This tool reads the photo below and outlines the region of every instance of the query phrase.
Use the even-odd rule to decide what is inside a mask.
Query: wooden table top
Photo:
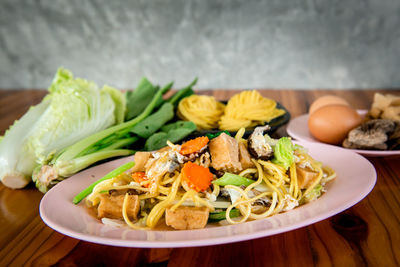
[[[99,266],[138,266],[266,266],[311,266],[315,265],[328,266],[400,266],[400,157],[382,158],[372,158],[367,159],[375,166],[378,177],[376,185],[370,194],[365,199],[342,213],[312,225],[288,232],[254,240],[214,246],[170,249],[150,249],[111,247],[82,241],[65,236],[53,230],[44,224],[39,215],[39,204],[43,195],[31,185],[21,190],[12,190],[0,184],[0,266],[12,265],[16,266],[20,265]],[[287,108],[293,117],[306,113],[311,102],[317,97],[326,94],[334,94],[346,98],[356,109],[369,109],[375,91],[356,90],[344,91],[313,90],[307,91],[275,90],[260,90],[263,95],[277,100]],[[0,90],[0,136],[17,119],[25,113],[30,105],[40,102],[46,92],[42,90],[14,91]],[[200,93],[213,95],[219,99],[226,99],[238,91],[216,90],[208,90]],[[400,94],[400,89],[389,93]],[[285,134],[285,127],[278,132]]]

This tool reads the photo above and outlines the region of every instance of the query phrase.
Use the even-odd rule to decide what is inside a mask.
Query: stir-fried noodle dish
[[[165,225],[179,230],[204,228],[208,224],[236,224],[264,218],[290,210],[320,197],[325,191],[325,184],[336,177],[335,171],[311,157],[306,148],[293,143],[289,137],[274,139],[263,133],[269,126],[257,127],[247,139],[243,138],[245,128],[240,129],[234,138],[225,133],[214,136],[204,136],[193,139],[179,145],[168,142],[168,146],[153,152],[137,152],[134,157],[135,165],[129,170],[102,181],[96,185],[86,199],[87,206],[95,208],[98,217],[104,224],[125,225],[135,229],[152,229]]]

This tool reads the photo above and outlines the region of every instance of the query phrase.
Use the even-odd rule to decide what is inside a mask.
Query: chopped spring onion
[[[101,182],[105,180],[113,178],[132,168],[135,164],[135,162],[128,162],[110,172],[100,179],[93,183],[88,187],[86,188],[73,198],[73,203],[76,204],[80,203],[82,200],[92,192],[94,187]]]
[[[215,184],[222,186],[229,185],[240,186],[242,185],[247,186],[255,182],[256,181],[238,175],[226,172],[222,177],[218,179],[213,181],[212,183]]]
[[[226,211],[221,211],[223,212],[214,212],[209,214],[208,222],[215,222],[220,221],[226,219]],[[240,216],[240,212],[239,209],[232,209],[229,214],[231,218],[239,217]]]

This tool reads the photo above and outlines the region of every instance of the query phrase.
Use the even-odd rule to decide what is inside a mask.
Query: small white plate
[[[324,144],[316,139],[310,134],[308,127],[308,120],[309,114],[305,114],[292,119],[289,123],[287,127],[287,133],[293,138],[300,141],[317,143]],[[353,151],[362,155],[370,157],[378,157],[391,156],[400,155],[400,150],[387,150],[383,151],[379,150],[369,150],[353,149],[349,149],[339,146],[334,146],[344,149],[348,150]],[[361,116],[365,115],[367,111],[365,110],[356,110]]]
[[[96,243],[116,246],[131,247],[185,247],[213,245],[234,242],[264,237],[288,231],[309,225],[325,219],[351,207],[364,198],[374,187],[376,180],[376,173],[372,164],[363,157],[353,152],[328,145],[298,142],[303,146],[307,147],[311,156],[334,169],[337,173],[337,178],[328,185],[328,191],[317,200],[284,213],[267,218],[243,223],[238,225],[218,226],[211,226],[198,230],[172,231],[162,231],[158,230],[146,231],[134,230],[127,227],[116,227],[105,225],[89,213],[83,201],[77,206],[72,203],[73,197],[87,186],[118,166],[133,159],[129,157],[113,161],[88,169],[73,176],[58,184],[43,196],[40,206],[40,216],[45,223],[56,231],[74,238]]]

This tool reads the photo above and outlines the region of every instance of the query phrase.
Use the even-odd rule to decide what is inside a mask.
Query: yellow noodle
[[[224,113],[219,123],[220,129],[224,130],[235,131],[239,130],[241,128],[251,128],[259,124],[263,124],[270,121],[275,118],[284,114],[284,110],[276,108],[276,102],[271,99],[263,97],[260,93],[255,90],[250,91],[244,91],[235,95],[229,100]]]
[[[127,214],[128,198],[129,194],[127,193],[124,198],[122,208],[122,213],[125,223],[132,228],[138,230],[147,230],[150,228],[140,226],[130,221],[130,220]]]
[[[289,192],[291,196],[297,200],[299,200],[301,197],[301,192],[299,188],[298,183],[296,167],[296,163],[293,163],[290,167],[290,188]]]
[[[236,139],[238,143],[242,142],[246,142],[245,141],[243,138],[243,137],[245,133],[245,128],[243,127],[241,128],[237,131],[237,132],[235,136],[235,140]]]
[[[146,221],[147,226],[151,228],[154,228],[157,223],[164,213],[165,210],[175,198],[176,195],[181,181],[181,175],[179,175],[172,185],[171,191],[168,195],[166,199],[162,201],[155,206],[153,208],[148,216],[148,217]]]
[[[328,166],[324,165],[322,168],[323,172],[328,175],[327,176],[327,177],[322,178],[321,181],[321,182],[326,183],[330,181],[335,178],[336,178],[336,173],[333,169]]]
[[[196,192],[192,189],[188,191],[183,195],[183,196],[176,204],[171,207],[171,210],[174,211],[175,211],[175,209],[181,205],[186,199],[190,197],[191,199],[192,197],[193,202],[195,202],[194,199],[194,194],[196,194]]]
[[[303,196],[306,196],[313,188],[319,184],[322,178],[323,174],[322,168],[317,164],[313,163],[310,164],[314,167],[312,168],[315,168],[318,172],[318,176],[317,178],[311,186],[309,186],[303,194]]]
[[[213,184],[213,190],[211,194],[215,196],[216,197],[219,195],[220,191],[220,186],[216,184]]]
[[[240,176],[246,177],[246,175],[250,174],[257,173],[257,170],[254,168],[250,168],[246,169],[239,173]]]
[[[233,221],[230,217],[230,212],[237,204],[235,203],[240,203],[240,201],[236,201],[236,202],[229,206],[226,211],[226,218],[229,223],[234,224],[241,223],[247,220],[250,215],[251,211],[250,203],[244,203],[242,204],[246,204],[246,211],[244,212],[240,209],[242,216],[243,216],[241,220],[237,221]],[[226,185],[225,188],[229,189],[229,188],[237,191],[241,194],[241,198],[244,198],[244,200],[248,200],[248,197],[246,193],[239,187],[231,185]]]
[[[259,219],[267,217],[273,214],[274,211],[278,201],[277,197],[277,193],[276,192],[272,192],[272,201],[270,206],[267,211],[263,212],[265,213],[258,214],[252,213],[250,216],[251,219]]]
[[[218,128],[218,122],[225,109],[225,105],[217,101],[214,97],[210,96],[198,95],[192,95],[181,100],[178,105],[177,114],[181,119],[188,120],[194,122],[199,129],[211,129]]]

